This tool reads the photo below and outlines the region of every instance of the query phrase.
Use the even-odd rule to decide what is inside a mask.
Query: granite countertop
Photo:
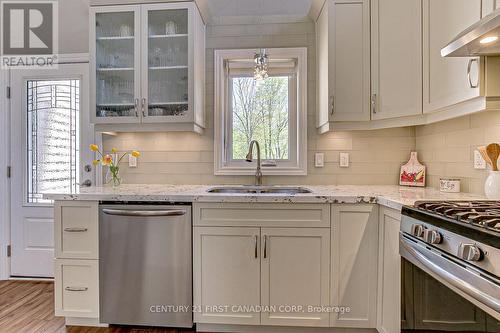
[[[116,188],[110,187],[98,187],[82,188],[74,193],[45,193],[44,198],[55,200],[118,201],[150,201],[181,202],[254,202],[289,203],[377,203],[392,208],[400,210],[403,205],[413,205],[416,200],[475,200],[487,199],[483,196],[466,193],[444,193],[432,188],[415,188],[392,185],[340,185],[318,186],[299,185],[312,190],[312,193],[304,194],[253,194],[241,193],[237,194],[219,193],[208,193],[207,190],[218,185],[161,185],[125,184]]]

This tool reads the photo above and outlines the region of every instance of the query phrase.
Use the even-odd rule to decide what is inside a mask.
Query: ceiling
[[[265,16],[280,17],[306,17],[308,14],[313,0],[206,0],[207,5],[211,18],[238,17],[261,17]]]

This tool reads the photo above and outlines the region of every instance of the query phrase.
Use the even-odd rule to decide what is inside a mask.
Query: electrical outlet
[[[349,167],[349,153],[340,153],[339,159],[340,167],[346,168]]]
[[[136,168],[137,166],[137,158],[133,156],[132,155],[132,154],[127,155],[129,156],[129,167],[132,168]]]
[[[473,163],[474,169],[486,169],[486,162],[483,158],[481,154],[478,150],[474,150],[474,161]]]
[[[320,168],[324,167],[324,153],[315,153],[315,167]]]

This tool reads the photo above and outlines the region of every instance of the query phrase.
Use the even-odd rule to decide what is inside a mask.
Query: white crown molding
[[[323,6],[326,1],[327,0],[313,0],[308,15],[315,23],[318,18]]]
[[[156,3],[181,2],[193,2],[193,0],[89,0],[89,6],[99,6],[130,5],[135,4]],[[194,0],[199,10],[203,20],[206,25],[210,20],[210,12],[209,12],[207,0]]]

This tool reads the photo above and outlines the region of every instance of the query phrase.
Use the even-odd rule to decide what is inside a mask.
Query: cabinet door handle
[[[66,292],[67,291],[78,292],[83,292],[88,290],[88,287],[75,287],[67,286],[69,287],[65,287]]]
[[[134,104],[134,109],[136,118],[137,117],[139,117],[138,108],[139,100],[140,99],[136,98]]]
[[[67,232],[87,232],[88,230],[87,228],[81,227],[71,227],[67,228],[64,228],[64,231]]]
[[[263,236],[264,242],[264,256],[263,256],[265,260],[267,257],[267,236],[265,235]]]
[[[472,63],[476,62],[477,64],[478,60],[477,58],[472,58],[470,59],[469,59],[467,67],[467,77],[469,84],[470,88],[474,88],[473,89],[478,87],[479,82],[478,82],[475,84],[472,83],[471,75],[471,71]]]
[[[146,98],[142,98],[141,104],[142,116],[145,117],[146,117],[145,107],[146,105]]]
[[[330,98],[330,115],[333,115],[335,111],[335,97],[333,94]]]
[[[377,112],[377,102],[376,104],[377,100],[377,94],[372,94],[371,99],[371,110],[373,114],[376,114]]]
[[[258,258],[258,237],[256,234],[254,237],[254,257],[257,258]]]

